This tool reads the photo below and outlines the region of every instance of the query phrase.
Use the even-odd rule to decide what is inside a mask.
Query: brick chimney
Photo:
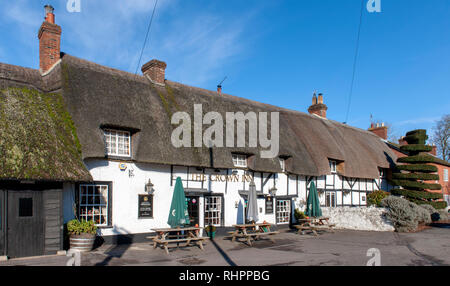
[[[219,85],[217,87],[217,93],[220,95],[222,92],[222,87],[223,86]]]
[[[42,24],[39,30],[38,36],[39,42],[39,50],[40,70],[41,74],[47,73],[60,59],[60,41],[62,32],[61,27],[55,24],[55,16],[53,12],[54,8],[49,5],[45,5],[45,20]]]
[[[154,59],[143,65],[141,69],[143,74],[149,78],[152,82],[157,84],[164,85],[165,83],[165,70],[167,66],[166,63],[155,59]]]
[[[371,126],[368,130],[372,132],[382,138],[382,139],[387,140],[387,133],[388,129],[387,126],[386,127],[384,123],[376,123],[376,125],[372,123],[371,122]]]
[[[313,95],[312,101],[312,105],[308,108],[308,112],[311,114],[315,114],[321,117],[326,118],[326,112],[328,108],[327,107],[323,102],[323,96],[320,92],[317,98],[315,92]]]

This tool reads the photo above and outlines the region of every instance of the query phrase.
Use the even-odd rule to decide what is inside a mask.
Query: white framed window
[[[204,225],[206,226],[210,225],[219,226],[221,225],[222,217],[222,197],[220,196],[205,196],[205,204],[204,221]]]
[[[125,156],[129,157],[131,153],[130,150],[131,144],[130,132],[126,131],[113,130],[109,129],[105,129],[104,132],[106,148],[107,155],[120,156]]]
[[[237,154],[232,154],[233,163],[235,167],[239,167],[246,168],[247,166],[247,155]]]
[[[94,221],[97,226],[107,226],[109,217],[108,211],[109,203],[109,186],[106,184],[81,184],[79,187],[79,205],[78,212],[80,220],[90,221]]]
[[[325,206],[328,207],[336,207],[336,199],[335,192],[326,192],[325,201]]]
[[[283,172],[285,171],[285,159],[283,158],[279,158],[280,166]]]
[[[291,211],[290,206],[291,208],[291,201],[289,200],[283,200],[277,199],[276,202],[276,219],[277,223],[289,223],[290,215]]]
[[[332,173],[336,173],[336,161],[334,161],[330,160],[329,163],[330,168],[331,172]]]
[[[443,178],[444,182],[448,182],[448,169],[443,169]]]

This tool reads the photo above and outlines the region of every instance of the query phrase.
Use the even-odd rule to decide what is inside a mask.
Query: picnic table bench
[[[330,224],[329,222],[329,218],[327,217],[320,217],[322,218],[310,219],[300,219],[299,221],[299,225],[295,225],[293,226],[297,229],[297,233],[302,235],[308,230],[312,232],[315,236],[317,236],[319,230],[335,232],[334,231],[335,224]]]
[[[166,254],[169,254],[169,243],[176,243],[178,248],[180,243],[186,242],[186,244],[182,246],[186,247],[191,245],[191,243],[195,243],[201,250],[204,250],[203,243],[210,237],[200,237],[199,234],[202,228],[198,227],[189,227],[185,228],[173,228],[151,229],[158,234],[155,236],[150,236],[146,238],[153,240],[153,248],[156,249],[158,245],[165,249]],[[170,234],[175,232],[176,235]]]
[[[271,231],[271,224],[267,223],[261,223],[259,224],[250,224],[232,225],[235,227],[235,231],[228,232],[231,237],[231,241],[233,242],[240,238],[244,238],[249,246],[253,246],[252,244],[252,240],[257,240],[261,237],[266,236],[275,244],[274,238],[270,237],[279,233],[278,231]]]

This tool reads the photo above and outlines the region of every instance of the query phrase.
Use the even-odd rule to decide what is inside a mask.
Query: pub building
[[[0,113],[3,117],[0,124],[0,133],[5,140],[0,140],[1,161],[0,206],[0,255],[12,257],[51,254],[63,248],[63,224],[74,218],[94,221],[105,243],[135,242],[144,240],[154,228],[168,227],[167,221],[176,178],[180,176],[185,191],[191,225],[217,225],[219,233],[232,225],[244,223],[249,184],[253,179],[256,185],[260,220],[285,228],[294,220],[293,213],[296,208],[304,209],[310,183],[316,182],[322,207],[365,206],[367,193],[380,189],[389,190],[385,175],[396,157],[386,143],[375,134],[328,119],[322,93],[314,97],[307,113],[282,108],[222,93],[221,89],[211,91],[167,80],[165,76],[166,63],[154,59],[142,66],[142,75],[137,75],[104,66],[60,52],[62,29],[56,24],[52,6],[45,6],[46,17],[38,32],[40,70],[0,63]],[[203,112],[216,111],[225,118],[225,112],[268,112],[279,112],[279,155],[274,158],[261,158],[262,147],[173,147],[170,136],[176,126],[171,123],[171,116],[180,110],[193,115],[194,104],[202,104]]]

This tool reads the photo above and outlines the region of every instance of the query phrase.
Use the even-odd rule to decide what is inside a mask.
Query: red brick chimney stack
[[[166,63],[155,59],[154,59],[143,65],[141,69],[144,75],[146,75],[153,82],[157,84],[164,85],[165,83],[165,70],[167,66]]]
[[[317,98],[315,92],[313,95],[312,101],[312,105],[308,108],[308,112],[311,114],[315,114],[321,117],[326,118],[327,107],[323,102],[323,96],[320,92],[318,95],[318,97]]]
[[[376,125],[375,126],[372,122],[371,125],[371,126],[368,130],[379,136],[381,138],[385,140],[387,140],[388,134],[387,125],[386,127],[384,123],[376,123]]]
[[[55,24],[55,16],[53,12],[54,8],[49,5],[45,5],[45,20],[42,24],[39,30],[38,36],[39,42],[39,52],[40,68],[41,74],[47,73],[60,59],[60,41],[62,32],[61,27]]]
[[[222,86],[220,85],[217,86],[217,91],[219,95],[222,93]]]

